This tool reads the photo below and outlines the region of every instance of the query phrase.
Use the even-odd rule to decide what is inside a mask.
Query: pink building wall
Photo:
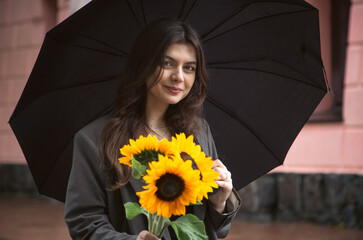
[[[352,0],[351,4],[348,34],[348,42],[343,97],[343,122],[339,123],[329,123],[307,124],[300,133],[295,141],[288,154],[284,165],[274,170],[280,172],[294,172],[309,173],[313,172],[332,173],[354,173],[363,174],[363,0]],[[320,9],[321,29],[322,54],[324,63],[327,70],[328,78],[331,76],[331,66],[328,60],[330,54],[327,45],[327,37],[330,33],[325,20],[330,18],[329,1],[325,0],[309,0],[310,3]],[[325,104],[329,104],[328,100]]]
[[[316,172],[331,173],[354,173],[363,174],[363,29],[363,0],[353,0],[351,7],[348,42],[343,108],[343,122],[331,123],[307,124],[300,133],[289,152],[284,165],[273,170],[277,172],[295,172],[312,173]],[[66,18],[69,14],[70,0],[1,0],[0,5],[0,164],[26,164],[21,150],[7,122],[21,94],[35,61],[45,34],[50,27]],[[329,0],[310,0],[309,2],[321,10],[322,55],[328,76],[331,77],[330,28],[328,22],[330,15]],[[327,107],[331,102],[331,97],[327,96],[320,107]],[[54,10],[54,14],[48,14]]]
[[[7,123],[18,101],[35,62],[46,32],[57,23],[65,19],[69,14],[69,0],[1,0],[0,3],[0,164],[22,164],[26,163],[24,157],[16,139],[10,127]]]

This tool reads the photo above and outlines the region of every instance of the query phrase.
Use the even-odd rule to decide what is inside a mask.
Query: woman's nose
[[[182,81],[184,80],[183,69],[181,68],[176,68],[174,73],[173,74],[173,80],[178,81]]]

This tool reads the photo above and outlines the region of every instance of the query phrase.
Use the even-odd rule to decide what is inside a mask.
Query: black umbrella
[[[121,73],[129,50],[135,38],[146,24],[161,17],[179,18],[192,26],[201,36],[211,79],[211,87],[205,105],[206,114],[215,136],[215,140],[222,159],[231,171],[235,187],[240,188],[282,163],[288,150],[298,133],[326,92],[325,84],[320,55],[320,43],[318,25],[318,10],[301,0],[258,1],[254,0],[175,0],[161,1],[94,0],[47,33],[41,50],[27,84],[10,120],[10,124],[21,146],[40,193],[64,201],[66,188],[72,160],[73,136],[80,128],[109,111],[116,93],[117,77]]]

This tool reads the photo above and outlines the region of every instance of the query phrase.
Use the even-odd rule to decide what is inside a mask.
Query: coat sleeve
[[[213,208],[207,201],[207,216],[208,220],[212,223],[214,229],[219,239],[220,238],[225,238],[229,232],[231,226],[231,222],[236,215],[241,205],[241,200],[236,190],[234,188],[231,194],[226,203],[226,207],[224,213],[220,213]],[[209,127],[208,122],[204,121],[202,129],[202,135],[201,133],[200,143],[207,155],[211,156],[213,160],[217,159],[218,157],[217,151],[212,134]]]
[[[100,157],[98,149],[94,142],[88,136],[81,132],[78,132],[74,139],[73,164],[68,185],[65,204],[65,218],[72,239],[81,240],[117,240],[133,240],[138,237],[135,235],[129,235],[125,233],[121,233],[116,231],[111,224],[108,217],[107,200],[104,178],[100,170]]]

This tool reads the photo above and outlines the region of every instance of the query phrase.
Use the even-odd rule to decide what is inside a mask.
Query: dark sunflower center
[[[185,184],[182,178],[176,175],[168,173],[166,173],[166,174],[162,176],[157,180],[156,185],[158,189],[156,192],[157,197],[162,200],[167,201],[172,201],[179,197],[183,192],[185,188]]]
[[[164,156],[166,155],[162,152],[154,150],[144,150],[139,153],[140,154],[134,155],[134,158],[142,164],[145,165],[147,165],[148,162],[154,161],[158,161],[158,155],[160,154]]]

